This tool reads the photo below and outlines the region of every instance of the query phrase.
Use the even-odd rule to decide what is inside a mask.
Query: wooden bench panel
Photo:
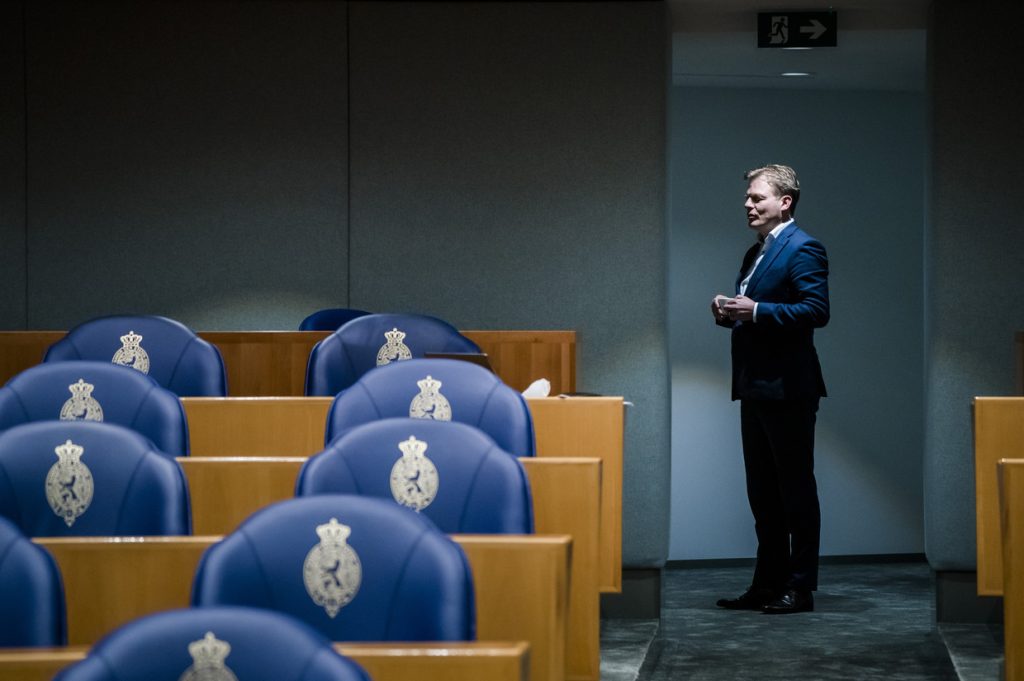
[[[573,540],[569,607],[567,677],[574,680],[595,681],[600,680],[600,614],[599,591],[600,567],[600,536],[599,532],[601,461],[595,458],[534,458],[522,457],[521,461],[530,480],[534,506],[535,530],[538,534],[569,534]]]
[[[998,462],[1004,458],[1024,458],[1024,398],[1002,397],[975,397],[974,402],[974,434],[977,553],[977,590],[979,595],[998,596],[1003,593],[1003,557],[1000,530],[999,491],[997,471]]]
[[[47,349],[66,335],[66,331],[2,331],[0,335],[0,385],[6,384],[9,379],[27,368],[41,363]]]
[[[1002,459],[999,464],[1000,492],[1000,509],[1002,548],[1004,627],[1004,650],[1005,654],[1004,677],[1007,681],[1024,681],[1024,459]]]
[[[192,580],[202,553],[220,537],[113,537],[39,538],[32,540],[50,551],[60,568],[64,582],[69,645],[90,645],[112,629],[142,615],[163,610],[186,607],[190,604]]]
[[[487,642],[447,643],[432,644],[411,643],[335,643],[335,650],[361,664],[374,679],[387,679],[391,681],[478,681],[483,678],[492,681],[528,681],[529,646],[524,642]],[[71,646],[64,648],[0,649],[0,681],[49,681],[62,669],[84,658],[89,650],[87,646]]]
[[[90,645],[116,627],[148,613],[189,606],[193,576],[203,551],[220,537],[117,537],[39,538],[33,540],[51,552],[61,570],[65,587],[69,645]],[[557,681],[564,680],[571,538],[567,536],[477,535],[457,535],[452,538],[464,547],[473,572],[477,606],[477,628],[479,640],[506,641],[526,641],[530,646],[530,679]]]
[[[565,679],[569,593],[569,568],[571,557],[571,540],[568,536],[482,535],[452,535],[465,551],[474,575],[477,609],[477,637],[484,640],[525,640],[530,644],[530,678],[539,681]]]
[[[538,457],[597,457],[602,461],[600,528],[600,588],[602,592],[621,593],[623,447],[624,443],[624,400],[620,397],[574,397],[570,398],[530,398],[526,400],[533,417]]]
[[[221,398],[187,397],[181,399],[189,426],[191,457],[307,457],[323,450],[327,416],[333,397],[235,397]]]
[[[303,457],[178,457],[177,461],[185,473],[189,487],[192,515],[192,533],[198,535],[221,535],[230,533],[243,521],[256,511],[277,502],[294,497],[296,479],[302,466],[307,459]]]
[[[216,346],[224,361],[230,396],[304,396],[305,374],[309,354],[315,344],[331,333],[326,331],[201,331],[196,334]],[[520,390],[537,378],[546,378],[552,383],[552,394],[574,392],[576,383],[576,331],[540,331],[494,330],[494,331],[462,331],[490,355],[492,366],[504,382]],[[1,331],[0,336],[0,385],[19,372],[41,362],[48,347],[65,336],[67,331]]]
[[[304,396],[306,369],[309,355],[314,345],[332,333],[325,331],[204,331],[197,334],[218,348],[224,361],[229,395],[234,396]]]

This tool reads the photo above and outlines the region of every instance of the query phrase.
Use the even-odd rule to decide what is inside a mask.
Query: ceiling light
[[[784,72],[779,75],[785,77],[812,77],[815,75],[810,72]]]

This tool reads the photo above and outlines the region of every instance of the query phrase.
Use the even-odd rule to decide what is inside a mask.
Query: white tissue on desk
[[[541,378],[530,384],[521,394],[525,397],[545,397],[549,396],[551,388],[550,382],[546,379]]]

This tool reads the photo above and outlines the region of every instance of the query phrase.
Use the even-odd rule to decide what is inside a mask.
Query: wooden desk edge
[[[222,539],[223,535],[174,535],[170,536],[94,536],[72,537],[35,537],[31,539],[34,543],[58,546],[63,545],[80,546],[133,545],[153,545],[194,544],[199,545],[215,543]]]
[[[336,642],[331,645],[335,651],[347,657],[369,659],[421,658],[425,657],[440,658],[502,658],[525,659],[529,652],[529,644],[525,641],[476,641],[472,642]],[[13,648],[0,648],[0,672],[6,667],[32,665],[55,669],[67,667],[86,658],[91,646],[68,646],[63,647]]]
[[[461,545],[491,545],[524,546],[547,545],[558,546],[562,545],[571,546],[572,542],[572,536],[561,534],[503,535],[475,534],[449,534],[450,538]]]
[[[993,486],[999,495],[998,466],[999,458],[983,461],[979,455],[977,426],[978,418],[978,407],[1000,408],[1024,402],[1024,396],[975,396],[971,399],[972,413],[972,436],[975,507],[976,555],[977,586],[976,593],[980,596],[1002,596],[1002,540],[999,515],[999,500],[983,500],[988,489]],[[995,518],[990,517],[995,510]]]
[[[370,656],[388,658],[405,657],[501,657],[525,655],[529,649],[529,643],[525,641],[506,642],[502,641],[477,641],[473,642],[412,642],[408,643],[394,642],[336,642],[332,645],[336,651],[347,656]]]

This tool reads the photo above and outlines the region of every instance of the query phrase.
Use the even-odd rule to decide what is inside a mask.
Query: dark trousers
[[[814,473],[814,430],[818,402],[817,398],[806,400],[741,400],[741,428],[748,498],[754,518],[758,544],[756,565],[752,586],[756,588],[815,590],[817,585],[820,532],[820,510]]]

